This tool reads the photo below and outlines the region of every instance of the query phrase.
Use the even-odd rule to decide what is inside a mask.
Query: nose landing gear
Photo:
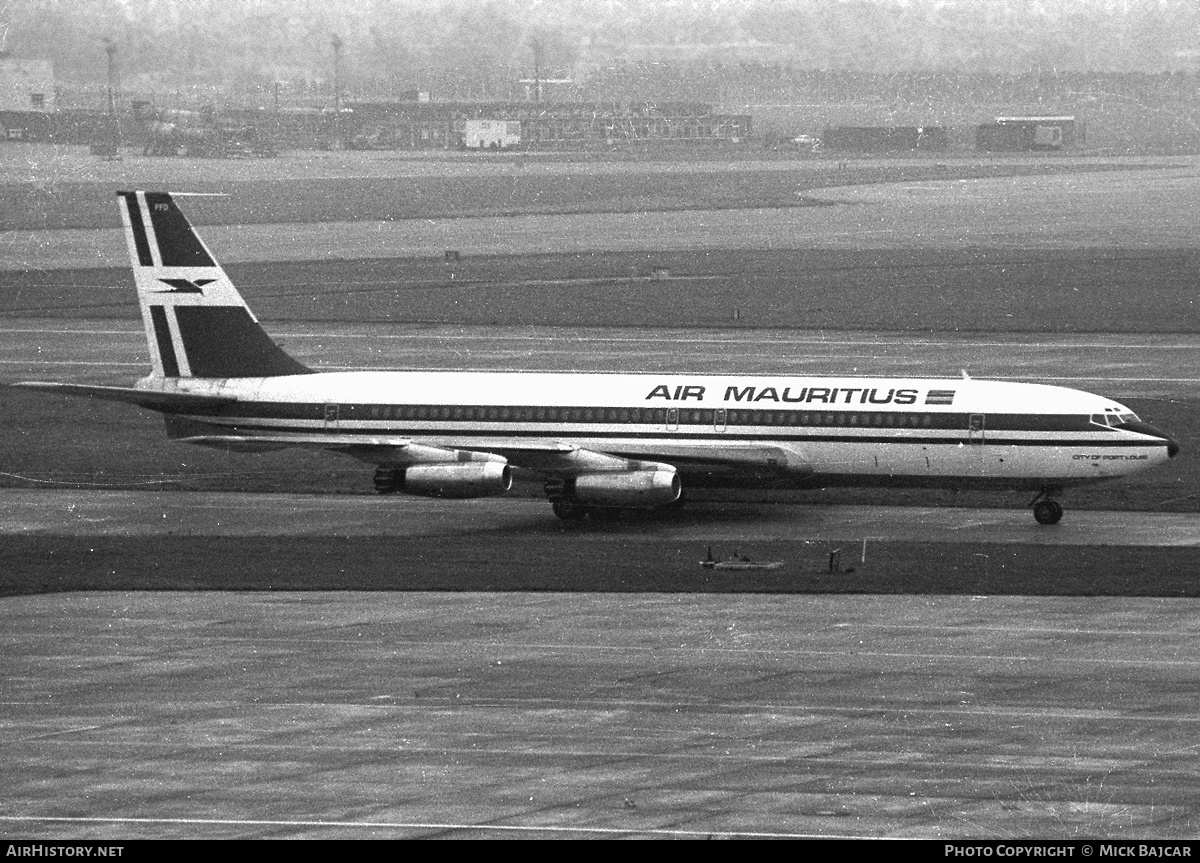
[[[1056,500],[1052,499],[1050,495],[1055,494],[1058,490],[1048,489],[1039,493],[1032,503],[1033,514],[1036,521],[1042,525],[1054,525],[1061,521],[1064,513],[1063,506]]]

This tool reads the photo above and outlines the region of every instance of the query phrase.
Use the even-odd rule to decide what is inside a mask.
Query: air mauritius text
[[[785,387],[727,386],[722,400],[729,402],[756,403],[766,401],[777,403],[868,404],[913,404],[917,402],[918,390],[910,388],[894,389],[851,387]],[[645,400],[661,399],[669,401],[704,401],[706,387],[701,385],[678,385],[673,388],[666,384],[660,384],[652,389]]]

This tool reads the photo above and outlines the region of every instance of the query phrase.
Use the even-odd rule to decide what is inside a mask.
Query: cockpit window
[[[1114,413],[1098,414],[1093,414],[1090,419],[1093,424],[1108,427],[1116,427],[1122,424],[1132,422],[1138,422],[1139,420],[1136,414],[1127,411],[1119,414]]]

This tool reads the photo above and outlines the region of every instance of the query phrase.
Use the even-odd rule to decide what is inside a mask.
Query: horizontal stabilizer
[[[218,405],[235,403],[235,399],[229,397],[188,393],[155,391],[124,387],[45,382],[21,382],[11,385],[19,388],[69,396],[78,396],[110,401],[128,403],[165,413],[183,413],[202,407],[210,408]]]

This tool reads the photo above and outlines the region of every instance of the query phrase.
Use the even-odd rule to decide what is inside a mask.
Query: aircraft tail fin
[[[121,191],[118,195],[152,363],[152,376],[174,378],[270,377],[310,373],[309,369],[290,356],[270,339],[212,254],[197,235],[169,192]]]

